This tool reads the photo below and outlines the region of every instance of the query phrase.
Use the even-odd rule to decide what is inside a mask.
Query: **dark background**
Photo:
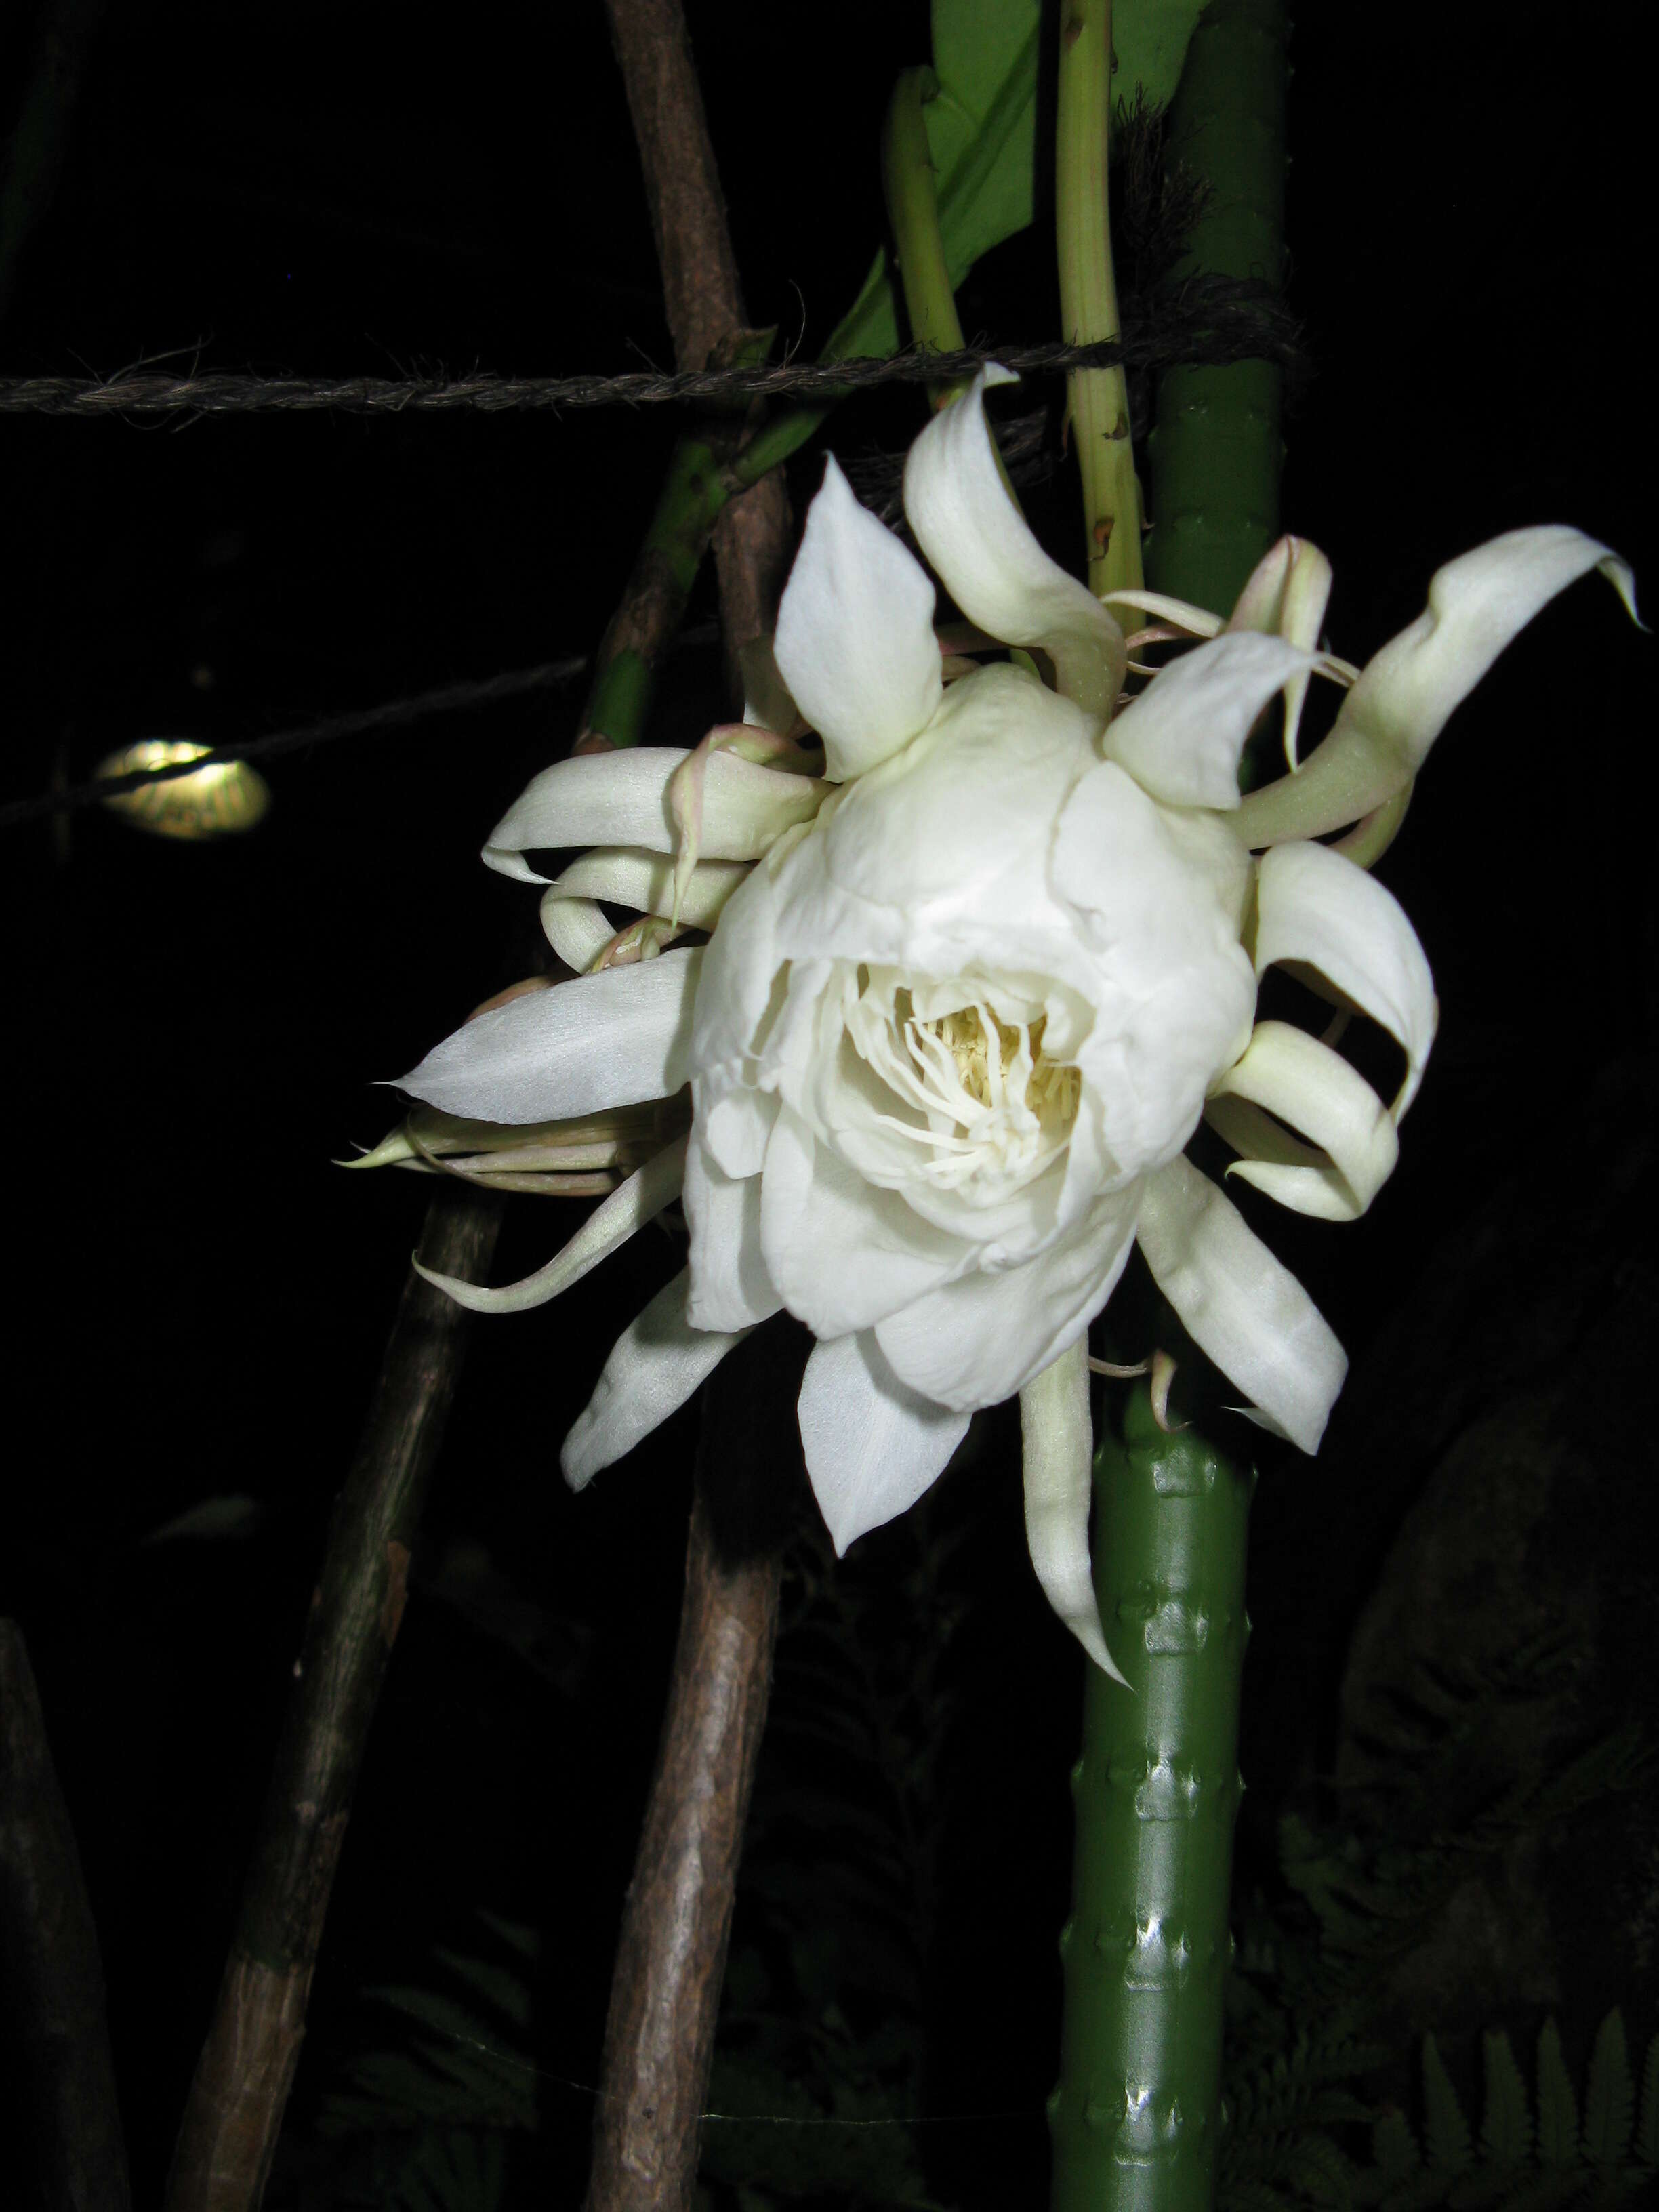
[[[12,1234],[0,1603],[23,1620],[95,1903],[140,2202],[158,2187],[228,1929],[326,1510],[360,1421],[426,1194],[410,1178],[348,1179],[329,1164],[396,1118],[392,1076],[511,973],[535,915],[477,863],[483,833],[534,770],[568,742],[580,693],[534,696],[286,758],[269,821],[245,841],[173,848],[97,812],[6,833],[5,1091]],[[1646,1124],[1653,951],[1650,647],[1594,580],[1543,615],[1458,716],[1384,869],[1421,934],[1443,1003],[1435,1065],[1373,1215],[1352,1229],[1265,1225],[1351,1346],[1355,1378],[1317,1463],[1264,1459],[1252,1563],[1255,1656],[1248,1682],[1245,1842],[1267,1863],[1274,1807],[1340,1755],[1338,1685],[1360,1604],[1385,1573],[1388,1546],[1468,1425],[1546,1389],[1528,1434],[1601,1421],[1579,1491],[1553,1492],[1564,1528],[1611,1530],[1626,1579],[1591,1559],[1564,1602],[1630,1639],[1586,1680],[1631,1680],[1654,1594],[1634,1540],[1652,1277],[1634,1226]],[[84,69],[59,175],[16,273],[0,369],[110,374],[140,360],[322,374],[479,367],[525,374],[669,363],[655,264],[618,77],[594,3],[473,16],[302,7],[252,17],[115,5],[86,29]],[[1315,374],[1289,425],[1286,525],[1326,548],[1336,649],[1360,661],[1417,613],[1431,570],[1505,528],[1570,520],[1620,548],[1650,585],[1654,477],[1632,268],[1648,231],[1646,82],[1620,56],[1623,9],[1597,15],[1598,47],[1555,9],[1311,10],[1295,34],[1289,237]],[[1,627],[6,797],[161,732],[225,740],[591,647],[620,589],[672,434],[665,412],[0,427],[10,580]],[[369,1754],[318,1982],[283,2186],[334,2201],[312,2130],[351,2054],[398,2025],[371,2015],[361,1991],[417,1980],[484,1909],[541,1931],[526,2048],[542,2133],[519,2172],[575,2201],[613,1933],[653,1746],[677,1602],[695,1415],[573,1500],[556,1466],[609,1340],[675,1263],[659,1237],[590,1279],[574,1310],[477,1329],[441,1475],[430,1540]],[[952,1480],[955,1649],[934,1865],[942,1919],[921,1973],[929,2112],[1013,2112],[1000,2123],[936,2130],[923,2151],[941,2202],[1036,2202],[1044,2156],[1079,1666],[1024,1561],[1012,1425],[1005,1408]],[[881,228],[876,140],[893,71],[927,54],[921,6],[689,7],[752,319],[820,344],[860,282]],[[1043,338],[1056,326],[1047,246],[1034,234],[994,255],[969,285],[964,325],[994,338]],[[917,1537],[884,1531],[843,1571],[858,1617],[880,1620],[918,1574]],[[688,647],[665,687],[655,735],[697,734],[720,711],[718,655]],[[849,408],[832,428],[843,455],[901,449],[917,403],[884,393]],[[509,1215],[495,1279],[524,1273],[567,1232],[557,1206],[520,1200]],[[14,11],[0,34],[0,100],[15,114],[45,9]],[[1632,1936],[1609,1990],[1651,2022],[1651,1955]],[[233,1534],[147,1540],[210,1498],[240,1498]],[[1066,558],[1076,534],[1069,479],[1035,510]]]

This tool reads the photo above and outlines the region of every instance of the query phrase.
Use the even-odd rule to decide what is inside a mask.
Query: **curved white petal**
[[[582,973],[615,933],[615,927],[597,902],[628,907],[641,914],[670,915],[675,897],[675,866],[672,857],[635,848],[602,847],[579,855],[544,892],[540,909],[543,928],[555,952],[571,967]],[[684,927],[711,930],[728,899],[749,873],[749,865],[740,861],[700,861],[690,872],[679,900],[678,921]]]
[[[1100,1199],[1081,1221],[1036,1257],[999,1273],[975,1272],[927,1292],[877,1322],[876,1336],[895,1371],[910,1386],[937,1403],[969,1410],[1002,1401],[1042,1372],[1104,1306],[1122,1272],[1133,1241],[1139,1193],[1133,1187]]]
[[[416,1272],[459,1304],[478,1313],[501,1314],[523,1311],[548,1303],[572,1286],[675,1199],[681,1190],[686,1162],[686,1139],[681,1139],[655,1155],[604,1200],[554,1258],[532,1275],[513,1285],[493,1289],[438,1273],[413,1261]]]
[[[1273,633],[1310,652],[1318,643],[1332,586],[1333,573],[1328,558],[1312,543],[1286,534],[1270,548],[1249,579],[1226,626],[1230,631],[1252,630]],[[1287,764],[1293,772],[1297,767],[1297,734],[1310,673],[1304,671],[1286,686],[1284,744]]]
[[[1363,1214],[1393,1170],[1398,1158],[1398,1136],[1392,1115],[1357,1069],[1318,1040],[1280,1021],[1259,1023],[1244,1054],[1218,1082],[1207,1117],[1245,1156],[1230,1171],[1288,1206],[1322,1219],[1352,1219]],[[1310,1160],[1286,1159],[1271,1141],[1258,1158],[1249,1130],[1215,1115],[1214,1102],[1230,1097],[1249,1101],[1291,1126],[1326,1157]]]
[[[1238,763],[1245,741],[1260,713],[1276,691],[1318,666],[1318,657],[1274,636],[1245,631],[1219,636],[1184,653],[1160,671],[1151,684],[1108,727],[1103,747],[1108,757],[1121,764],[1153,798],[1174,805],[1231,809],[1239,805]]]
[[[1415,932],[1393,894],[1352,861],[1328,847],[1291,842],[1263,854],[1259,869],[1255,962],[1258,975],[1274,962],[1304,963],[1316,970],[1393,1036],[1407,1054],[1407,1075],[1391,1110],[1397,1122],[1416,1096],[1434,1036],[1438,1015],[1428,962]]]
[[[906,1511],[937,1480],[967,1430],[970,1416],[928,1403],[895,1376],[870,1333],[817,1343],[809,1358],[799,1401],[799,1419],[810,1481],[839,1557],[860,1534]]]
[[[572,1490],[582,1489],[597,1473],[617,1460],[678,1410],[748,1331],[710,1332],[692,1328],[685,1317],[689,1273],[684,1270],[649,1302],[617,1340],[607,1359],[592,1397],[568,1431],[561,1455],[562,1469]]]
[[[1284,1435],[1306,1452],[1315,1452],[1346,1373],[1346,1359],[1341,1346],[1299,1283],[1253,1232],[1228,1199],[1182,1157],[1147,1178],[1137,1237],[1151,1271],[1195,1341]]]
[[[1103,602],[1109,611],[1121,606],[1152,616],[1175,628],[1200,638],[1212,638],[1227,627],[1223,617],[1170,595],[1136,588],[1109,591],[1103,595]]]
[[[1081,1337],[1020,1392],[1025,1524],[1032,1565],[1052,1607],[1097,1665],[1118,1682],[1130,1686],[1110,1656],[1101,1623],[1092,1573],[1089,1540],[1092,1444],[1086,1338]]]
[[[449,1113],[512,1124],[555,1120],[671,1095],[688,1079],[692,1007],[703,952],[697,947],[570,981],[517,999],[477,1017],[434,1048],[398,1086]]]
[[[1609,549],[1569,526],[1556,525],[1508,532],[1440,568],[1431,579],[1425,613],[1375,655],[1346,698],[1332,732],[1296,773],[1247,796],[1239,813],[1239,831],[1253,848],[1320,836],[1358,820],[1401,790],[1415,775],[1449,716],[1522,628],[1555,595],[1594,568],[1607,577],[1634,618],[1634,581],[1628,565]]]
[[[986,386],[1018,380],[995,364],[987,364],[967,392],[936,416],[911,446],[904,476],[905,512],[921,550],[968,620],[1003,643],[1045,650],[1054,662],[1060,691],[1102,721],[1109,717],[1127,665],[1121,632],[1110,614],[1086,586],[1048,558],[1013,503],[1000,477],[982,403]]]
[[[962,1242],[923,1221],[896,1194],[866,1182],[817,1139],[800,1116],[787,1107],[778,1116],[767,1151],[760,1207],[760,1231],[767,1269],[784,1303],[821,1338],[839,1338],[867,1328],[969,1265],[972,1255]]]
[[[520,857],[526,850],[593,846],[633,846],[659,853],[675,852],[679,842],[670,805],[669,785],[675,771],[690,756],[684,748],[638,747],[566,758],[536,775],[492,832],[483,855],[487,865],[520,881],[545,883]],[[700,855],[705,860],[744,860],[757,858],[785,829],[813,817],[828,789],[821,780],[747,761],[733,750],[723,750],[708,761],[704,793]]]
[[[926,726],[942,697],[941,656],[933,628],[935,592],[930,580],[896,537],[859,502],[831,455],[821,489],[811,505],[803,538],[781,602],[774,643],[777,667],[799,710],[824,741],[826,776],[836,783],[854,779],[899,750]]]
[[[694,1127],[687,1157],[684,1199],[690,1233],[688,1318],[693,1327],[707,1330],[732,1330],[754,1325],[779,1310],[781,1301],[768,1273],[761,1249],[760,1177],[727,1176],[713,1156],[702,1132]]]

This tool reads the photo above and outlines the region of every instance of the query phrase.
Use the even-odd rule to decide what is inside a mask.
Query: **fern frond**
[[[1474,2148],[1470,2130],[1432,2034],[1424,2038],[1422,2063],[1425,2138],[1431,2166],[1451,2175],[1462,2174],[1474,2162]]]
[[[1613,2166],[1625,2160],[1631,2142],[1635,2107],[1635,2092],[1621,2011],[1616,2006],[1601,2022],[1592,2049],[1585,2096],[1583,2149],[1586,2158],[1597,2166]]]
[[[1577,2109],[1574,2088],[1565,2062],[1559,2029],[1553,2017],[1547,2021],[1540,2033],[1537,2052],[1538,2154],[1540,2164],[1554,2167],[1573,2166],[1578,2159]]]
[[[1506,2034],[1489,2033],[1482,2037],[1485,2095],[1481,2136],[1481,2157],[1500,2165],[1520,2165],[1530,2159],[1533,2133],[1526,2085]]]

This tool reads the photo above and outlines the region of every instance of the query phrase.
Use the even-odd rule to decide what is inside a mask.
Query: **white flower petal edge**
[[[836,783],[856,777],[899,750],[929,722],[942,697],[941,657],[933,628],[935,592],[923,571],[889,529],[859,503],[833,456],[827,458],[823,487],[811,503],[803,538],[780,605],[775,641],[776,665],[796,705],[824,741],[826,776]]]
[[[1272,633],[1310,651],[1317,645],[1332,586],[1333,573],[1329,560],[1316,545],[1287,534],[1269,549],[1249,580],[1226,624],[1230,631],[1252,630]],[[1293,772],[1298,767],[1297,735],[1310,674],[1304,672],[1286,686],[1284,745],[1287,765]]]
[[[519,998],[473,1018],[436,1047],[398,1086],[448,1113],[507,1123],[547,1121],[670,1096],[689,1079],[691,1018],[703,951],[696,948],[587,975]]]
[[[1365,1212],[1397,1163],[1399,1146],[1395,1117],[1356,1068],[1316,1039],[1279,1021],[1258,1023],[1247,1051],[1218,1082],[1206,1116],[1245,1155],[1227,1171],[1292,1208],[1322,1219],[1354,1219]],[[1232,1098],[1248,1102],[1300,1131],[1317,1152],[1298,1147],[1299,1158],[1275,1140],[1278,1127],[1266,1118],[1231,1121],[1214,1102]]]
[[[965,394],[935,416],[911,447],[904,474],[904,509],[921,548],[968,620],[1004,643],[1047,651],[1054,665],[1060,691],[1102,720],[1109,716],[1127,665],[1121,631],[1110,614],[1086,586],[1061,568],[1043,551],[1011,500],[1000,475],[983,407],[985,387],[1018,380],[997,364],[987,364]]]
[[[523,1311],[550,1302],[572,1286],[680,1194],[686,1162],[687,1141],[682,1138],[656,1153],[605,1199],[555,1257],[531,1276],[514,1285],[493,1289],[428,1270],[416,1256],[412,1262],[417,1274],[472,1311],[495,1314]]]
[[[1319,657],[1274,636],[1245,631],[1198,645],[1164,668],[1150,687],[1108,726],[1104,745],[1105,756],[1127,769],[1151,796],[1168,805],[1231,810],[1239,806],[1238,766],[1243,745],[1258,715],[1273,695],[1298,677],[1304,683],[1319,664]]]
[[[1318,836],[1357,821],[1403,789],[1414,776],[1449,718],[1521,629],[1557,594],[1595,568],[1607,577],[1636,619],[1633,572],[1612,550],[1567,526],[1553,525],[1507,532],[1441,568],[1431,580],[1425,612],[1373,657],[1345,700],[1333,729],[1296,774],[1247,795],[1237,817],[1239,833],[1252,848]]]
[[[1273,1428],[1311,1455],[1316,1449],[1347,1368],[1341,1346],[1296,1278],[1280,1264],[1223,1194],[1182,1157],[1171,1162],[1146,1180],[1137,1237],[1151,1271],[1195,1341],[1223,1372],[1246,1391]]]
[[[678,834],[671,808],[670,788],[675,772],[690,757],[687,748],[642,747],[572,757],[556,763],[534,778],[491,834],[481,856],[492,869],[526,883],[547,883],[521,856],[527,850],[594,846],[627,846],[668,854],[678,848]],[[764,852],[783,829],[813,817],[828,789],[821,780],[750,761],[733,751],[721,751],[709,759],[702,804],[701,857],[705,860],[750,860]]]
[[[603,1468],[618,1460],[679,1408],[748,1331],[714,1332],[693,1328],[685,1316],[690,1271],[683,1271],[647,1304],[619,1338],[606,1361],[593,1395],[566,1437],[560,1464],[572,1489],[580,1490]]]
[[[615,927],[599,902],[629,907],[637,912],[668,917],[675,897],[675,867],[672,856],[630,848],[602,847],[579,855],[543,893],[540,913],[544,933],[555,953],[579,973],[585,971],[616,934]],[[690,872],[679,899],[678,921],[686,927],[712,929],[726,902],[748,873],[748,865],[738,861],[700,861]]]
[[[897,1379],[869,1331],[817,1343],[809,1358],[797,1410],[809,1477],[838,1556],[860,1535],[902,1513],[933,1485],[966,1432],[970,1416],[933,1404]]]
[[[1025,1527],[1033,1567],[1053,1608],[1097,1665],[1127,1688],[1128,1682],[1110,1656],[1100,1620],[1092,1574],[1089,1534],[1093,1444],[1085,1338],[1081,1337],[1020,1392]]]
[[[1258,975],[1273,963],[1299,963],[1312,968],[1392,1035],[1407,1055],[1407,1073],[1391,1111],[1397,1122],[1407,1110],[1420,1083],[1437,1024],[1437,1006],[1427,959],[1413,928],[1391,892],[1340,854],[1313,843],[1292,843],[1263,854],[1257,878],[1258,915],[1255,952]]]

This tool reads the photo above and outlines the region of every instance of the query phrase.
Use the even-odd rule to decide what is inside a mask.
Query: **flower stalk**
[[[939,220],[935,177],[923,113],[924,104],[937,92],[937,81],[931,68],[913,68],[900,73],[887,111],[882,138],[882,171],[884,194],[911,331],[917,343],[941,351],[961,350],[964,343],[948,270]],[[929,385],[929,398],[935,412],[961,394],[966,383]]]
[[[1112,70],[1111,0],[1066,0],[1061,11],[1056,134],[1057,234],[1063,336],[1069,343],[1115,340],[1122,334],[1109,240],[1108,157]],[[1141,586],[1140,498],[1135,477],[1126,377],[1121,367],[1073,372],[1068,378],[1070,424],[1083,484],[1090,585],[1099,594]]]

